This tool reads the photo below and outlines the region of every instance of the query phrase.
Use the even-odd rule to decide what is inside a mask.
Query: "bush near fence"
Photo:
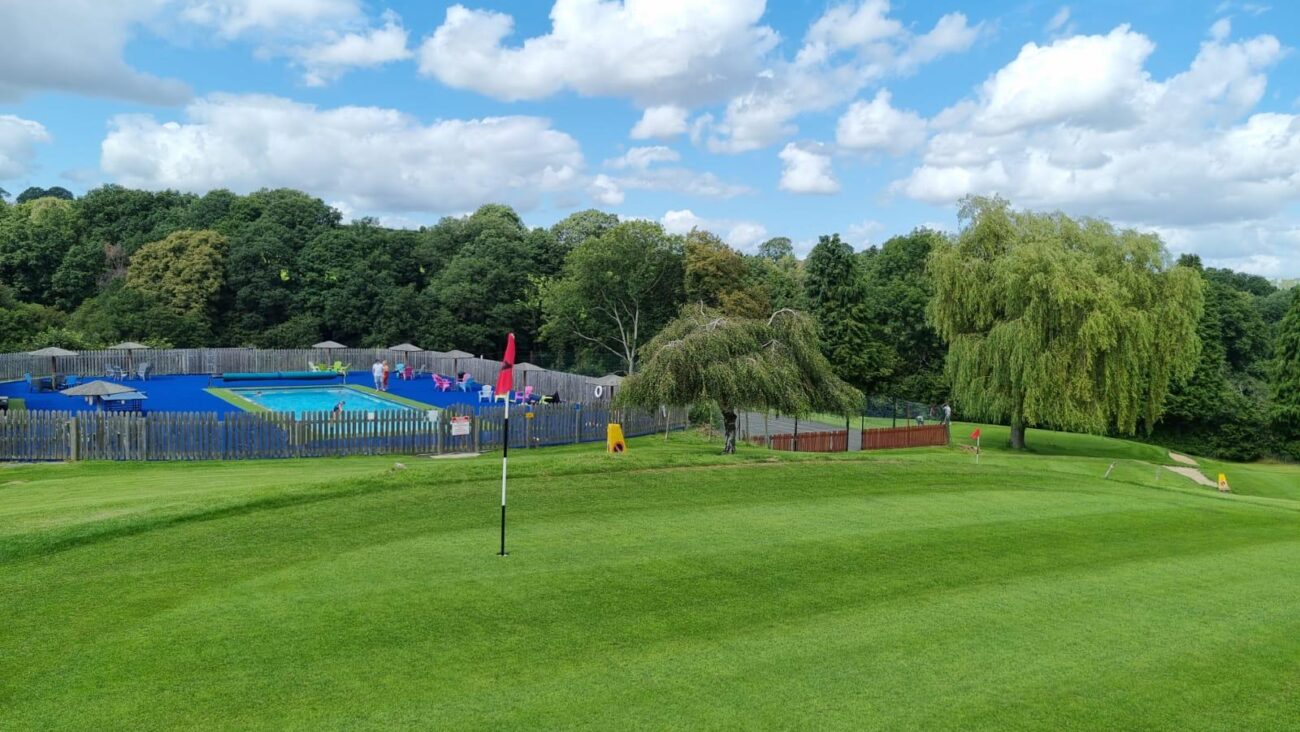
[[[290,413],[187,413],[19,412],[0,416],[0,461],[109,460],[223,460],[397,454],[444,454],[496,450],[502,446],[504,407],[474,408],[460,406],[443,412],[399,411],[374,413],[373,418],[363,413],[308,413],[298,417]],[[617,421],[629,437],[685,428],[686,409],[649,412],[563,404],[533,406],[531,419],[516,407],[511,416],[510,447],[521,448],[605,441],[607,424]],[[451,435],[451,416],[469,417],[469,435]]]

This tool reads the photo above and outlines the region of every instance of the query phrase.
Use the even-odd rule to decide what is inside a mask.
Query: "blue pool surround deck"
[[[368,393],[354,386],[340,385],[324,387],[286,386],[266,387],[244,387],[225,389],[227,393],[270,411],[284,413],[291,412],[300,417],[306,412],[330,412],[341,402],[343,411],[372,413],[396,411],[414,411],[417,407],[393,400],[381,393]]]
[[[245,410],[208,392],[209,388],[228,386],[219,380],[211,380],[205,375],[164,376],[152,377],[148,380],[128,379],[122,383],[145,393],[148,397],[143,406],[147,412],[199,412],[223,414]],[[478,394],[457,391],[439,392],[430,377],[408,381],[394,378],[390,380],[389,394],[440,408],[462,405],[479,406]],[[24,381],[0,383],[0,395],[24,399],[27,410],[92,411],[96,408],[84,399],[64,396],[56,392],[30,393]],[[237,389],[287,387],[295,382],[271,381],[237,381]],[[371,373],[356,371],[349,374],[347,383],[368,387],[372,385]],[[342,385],[344,380],[338,379],[332,384],[316,384],[304,388],[318,389]],[[82,378],[87,381],[100,377]],[[325,411],[334,407],[331,402]]]

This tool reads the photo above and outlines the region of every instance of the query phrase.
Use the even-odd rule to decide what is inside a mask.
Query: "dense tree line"
[[[387,228],[368,218],[347,223],[323,201],[295,190],[264,190],[241,196],[222,189],[199,195],[104,186],[77,198],[62,188],[30,188],[12,200],[0,195],[0,350],[13,351],[51,345],[85,349],[127,339],[179,346],[301,347],[326,338],[366,348],[410,340],[428,348],[495,355],[507,330],[517,334],[522,359],[586,373],[637,372],[646,346],[690,303],[731,318],[759,321],[784,308],[806,312],[816,325],[821,348],[836,376],[863,392],[936,404],[956,396],[958,412],[1049,426],[1126,431],[1137,424],[1154,429],[1152,439],[1200,453],[1240,458],[1299,453],[1300,317],[1295,295],[1260,277],[1202,266],[1194,256],[1169,264],[1159,241],[1092,221],[1016,212],[998,200],[968,200],[958,235],[920,229],[857,253],[836,235],[823,236],[802,261],[784,236],[768,240],[752,254],[740,253],[706,230],[673,236],[651,221],[625,221],[596,210],[580,211],[548,228],[528,227],[509,207],[494,205],[414,231]],[[1120,391],[1094,400],[1084,387],[1088,378],[1114,384],[1120,372],[1085,363],[1055,370],[1054,400],[989,388],[974,395],[968,386],[1008,375],[992,342],[1055,307],[1057,320],[1017,332],[1023,349],[1071,346],[1054,331],[1090,328],[1085,301],[1096,310],[1140,315],[1116,321],[1144,370]],[[1074,344],[1076,355],[1111,348],[1107,335],[1087,332]],[[1131,292],[1104,303],[1095,296],[1118,283]],[[953,368],[955,352],[970,370]],[[961,301],[969,313],[943,307]]]

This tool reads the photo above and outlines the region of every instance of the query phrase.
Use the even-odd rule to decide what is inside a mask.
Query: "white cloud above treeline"
[[[18,178],[30,172],[35,159],[37,145],[51,142],[52,138],[44,126],[37,122],[12,115],[0,115],[0,180]]]
[[[211,95],[188,105],[182,121],[160,121],[151,115],[122,115],[115,118],[101,148],[101,168],[124,186],[195,191],[225,188],[240,191],[282,186],[306,190],[330,200],[342,201],[360,211],[413,212],[461,212],[487,202],[503,202],[525,210],[535,207],[545,196],[570,194],[585,184],[583,155],[576,139],[552,128],[547,119],[525,116],[439,121],[427,124],[398,110],[372,107],[320,108],[277,97],[260,95]]]

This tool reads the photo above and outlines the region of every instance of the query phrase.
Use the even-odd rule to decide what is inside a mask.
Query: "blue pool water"
[[[306,388],[302,387],[264,387],[260,388],[239,388],[230,390],[241,397],[275,412],[292,412],[298,417],[304,412],[329,412],[342,400],[344,411],[383,412],[401,410],[410,410],[414,408],[359,391],[343,387]]]

